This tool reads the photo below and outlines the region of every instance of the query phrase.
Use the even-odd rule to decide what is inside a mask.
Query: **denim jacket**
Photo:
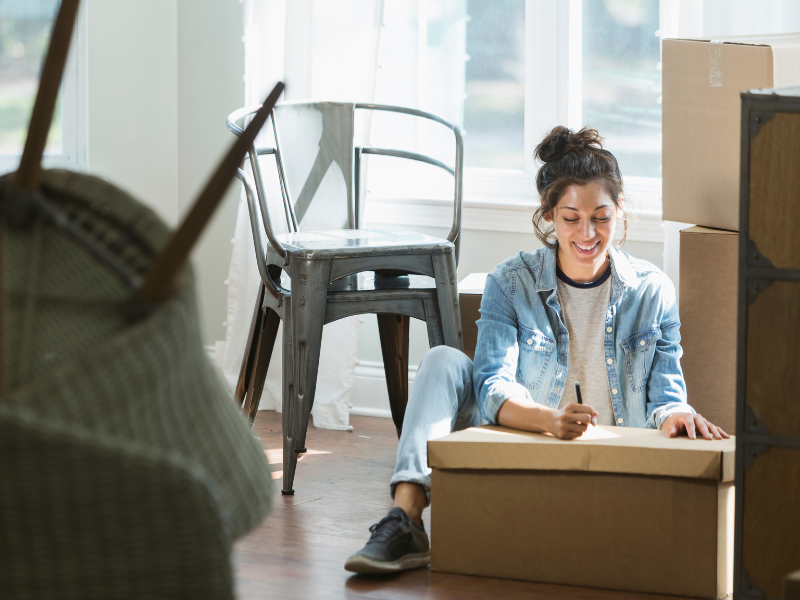
[[[494,425],[501,405],[511,396],[522,396],[552,408],[558,407],[568,376],[569,335],[561,313],[557,291],[556,249],[542,248],[531,253],[522,251],[497,266],[488,276],[481,304],[473,376],[476,398],[484,418]],[[612,294],[606,315],[604,345],[606,368],[616,425],[660,429],[665,419],[673,413],[694,412],[687,402],[685,384],[681,368],[680,324],[673,285],[667,276],[653,265],[612,247],[609,252],[612,274]]]

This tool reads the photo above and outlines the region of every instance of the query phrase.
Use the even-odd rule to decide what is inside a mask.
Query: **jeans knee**
[[[445,345],[441,345],[430,349],[425,355],[420,365],[420,369],[424,368],[444,372],[450,373],[461,379],[471,378],[473,364],[469,357],[461,351]]]

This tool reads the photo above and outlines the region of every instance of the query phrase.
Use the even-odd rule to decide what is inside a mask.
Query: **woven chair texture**
[[[132,293],[124,282],[64,232],[40,218],[27,227],[4,226],[0,231],[2,282],[2,393],[0,411],[0,595],[4,598],[232,598],[231,542],[259,523],[271,505],[271,479],[266,459],[207,356],[201,342],[192,271],[187,267],[177,280],[172,296],[143,318],[131,321],[127,307]],[[164,223],[149,209],[118,188],[98,178],[65,171],[45,171],[43,192],[117,251],[140,274],[171,233]],[[0,194],[14,193],[8,177],[0,178]]]

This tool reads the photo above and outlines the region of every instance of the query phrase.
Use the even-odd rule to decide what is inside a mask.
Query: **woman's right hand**
[[[600,414],[595,409],[588,405],[574,403],[566,405],[563,409],[555,410],[552,414],[552,423],[548,431],[553,435],[561,439],[571,440],[576,438],[583,434],[590,424],[595,425]]]

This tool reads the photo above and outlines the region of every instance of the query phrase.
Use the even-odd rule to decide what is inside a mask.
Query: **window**
[[[465,201],[529,204],[536,193],[532,182],[537,166],[531,157],[536,144],[554,125],[565,124],[575,129],[587,125],[597,128],[606,139],[606,146],[617,156],[630,193],[643,213],[654,217],[660,214],[661,97],[659,0],[431,0],[402,4],[386,0],[381,56],[394,56],[380,62],[392,72],[379,74],[384,80],[397,78],[401,69],[416,72],[416,106],[454,121],[463,128],[465,145]],[[414,177],[395,175],[393,182],[372,191],[378,195],[414,192],[400,181],[419,181],[425,167]],[[400,22],[416,36],[416,49],[392,47],[398,37],[390,31]],[[403,104],[402,94],[393,93],[392,85],[379,79],[376,91],[379,102]],[[451,190],[432,173],[430,187],[437,197],[447,197]],[[450,157],[444,139],[434,151],[442,161]],[[392,179],[391,174],[374,164],[384,182]],[[374,123],[374,135],[380,137],[380,124]],[[431,136],[417,135],[416,145],[424,138],[430,142]],[[397,54],[407,57],[402,64]]]
[[[463,129],[465,147],[464,226],[509,231],[530,232],[530,210],[536,201],[534,148],[548,130],[561,123],[575,129],[587,124],[598,129],[620,162],[628,194],[641,218],[630,239],[657,241],[661,238],[661,105],[659,0],[295,0],[286,3],[286,65],[287,98],[371,102],[421,108],[457,124]],[[366,167],[370,223],[392,223],[401,218],[414,225],[447,223],[452,201],[452,178],[434,167],[370,155]],[[378,113],[361,121],[361,143],[424,153],[452,165],[454,152],[453,136],[429,123],[412,123],[409,117]]]
[[[0,0],[0,173],[15,170],[21,155],[38,85],[40,70],[49,42],[51,27],[58,8],[58,0]],[[84,121],[78,107],[83,104],[78,65],[84,58],[80,41],[84,40],[83,21],[80,15],[66,66],[60,94],[56,107],[45,151],[44,164],[49,167],[67,167],[76,168],[84,165],[85,136],[79,134]]]

